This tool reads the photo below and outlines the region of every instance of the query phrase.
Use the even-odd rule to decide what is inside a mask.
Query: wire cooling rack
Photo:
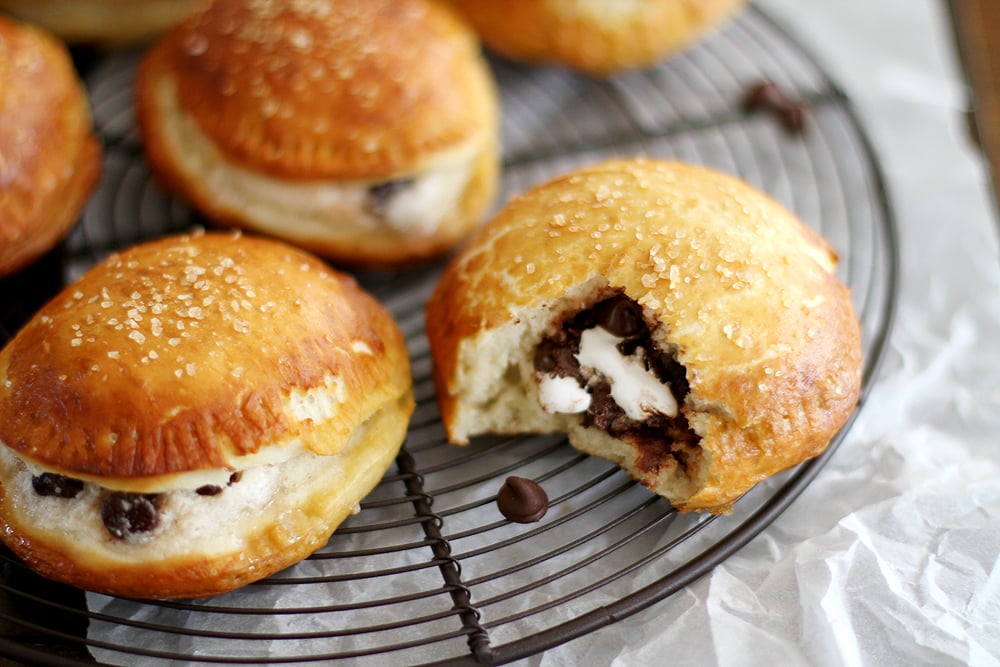
[[[423,307],[441,268],[436,266],[398,274],[365,274],[361,281],[392,310],[406,334],[413,363],[418,404],[403,452],[381,483],[319,553],[290,569],[231,594],[203,601],[141,602],[89,594],[39,579],[5,550],[0,551],[0,654],[38,664],[150,664],[203,663],[500,664],[541,652],[662,601],[738,550],[779,515],[818,473],[844,437],[843,431],[824,455],[761,484],[741,499],[731,517],[680,515],[608,463],[583,456],[557,436],[479,439],[464,449],[447,445],[434,400],[427,343],[423,333]],[[598,82],[562,70],[492,61],[503,99],[504,198],[571,168],[608,156],[649,155],[706,164],[737,175],[783,202],[832,242],[841,255],[840,274],[850,287],[862,322],[865,349],[864,394],[870,389],[893,319],[898,264],[896,230],[877,159],[846,95],[803,48],[759,9],[752,7],[696,47],[652,69]],[[100,59],[86,70],[97,126],[106,146],[105,172],[100,189],[66,243],[27,271],[0,283],[0,343],[56,290],[109,252],[146,239],[204,224],[184,203],[165,196],[150,177],[132,115],[135,53]],[[495,496],[508,474],[536,479],[551,496],[550,512],[536,525],[511,524],[495,509]],[[745,113],[740,106],[749,85],[769,80],[806,108],[806,131],[791,134],[769,113]]]

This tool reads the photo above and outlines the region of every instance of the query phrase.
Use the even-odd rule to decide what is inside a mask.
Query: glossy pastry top
[[[288,0],[218,0],[206,12],[197,14],[169,33],[145,60],[143,78],[153,82],[174,79],[181,106],[231,162],[279,177],[305,179],[378,179],[397,172],[419,169],[425,159],[492,131],[494,95],[473,32],[447,9],[426,0]]]
[[[112,488],[126,488],[130,479],[155,479],[189,471],[225,467],[242,470],[248,457],[286,459],[294,450],[336,455],[345,446],[358,426],[384,405],[396,402],[409,391],[411,380],[404,340],[389,314],[353,281],[303,252],[275,242],[223,233],[161,239],[111,256],[49,302],[0,353],[0,441],[31,462],[72,477],[97,480]]]

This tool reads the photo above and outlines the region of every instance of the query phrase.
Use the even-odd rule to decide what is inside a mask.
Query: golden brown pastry
[[[92,131],[90,111],[84,91],[64,46],[42,30],[0,16],[0,276],[7,275],[31,263],[62,239],[77,219],[96,184],[100,173],[100,147]]]
[[[860,383],[860,333],[847,290],[834,273],[836,256],[827,244],[781,206],[737,179],[703,168],[650,160],[622,160],[590,166],[540,186],[509,203],[448,266],[427,307],[426,323],[441,414],[451,441],[461,444],[477,433],[564,432],[578,449],[611,460],[681,510],[727,511],[734,501],[760,480],[822,452],[856,406]]]
[[[148,39],[160,33],[197,9],[206,5],[209,0],[0,0],[0,9],[49,30],[59,37],[71,43],[90,44],[108,47],[118,47]]]
[[[352,280],[305,253],[277,242],[220,234],[161,239],[112,256],[55,297],[0,351],[0,536],[10,549],[43,576],[93,591],[146,598],[195,597],[221,593],[266,576],[304,558],[325,544],[333,531],[379,481],[399,450],[413,406],[408,358],[402,335],[388,313]]]
[[[486,46],[514,60],[563,64],[594,76],[606,76],[624,70],[648,66],[690,45],[742,7],[746,0],[627,0],[621,1],[591,0],[449,0],[475,27]]]
[[[172,31],[146,57],[138,78],[138,118],[152,165],[167,186],[194,202],[209,218],[250,228],[289,240],[327,257],[355,265],[400,265],[422,260],[444,252],[476,226],[495,193],[498,163],[496,91],[471,29],[443,7],[426,0],[335,0],[285,3],[221,0]]]

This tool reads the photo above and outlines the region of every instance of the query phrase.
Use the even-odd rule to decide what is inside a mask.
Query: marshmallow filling
[[[641,471],[654,473],[664,467],[677,467],[686,473],[700,454],[699,441],[680,409],[689,391],[685,369],[672,354],[656,349],[639,304],[619,293],[565,318],[537,347],[534,359],[535,377],[538,384],[540,405],[551,414],[580,414],[584,426],[599,429],[633,447],[637,451],[636,463]]]

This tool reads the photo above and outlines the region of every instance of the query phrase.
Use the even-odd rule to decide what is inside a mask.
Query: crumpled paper
[[[767,530],[709,574],[673,596],[636,615],[521,662],[526,665],[724,665],[728,667],[786,665],[1000,665],[1000,343],[1000,270],[995,227],[982,160],[967,141],[961,116],[964,97],[942,6],[929,0],[862,1],[762,0],[761,4],[808,43],[853,99],[882,159],[901,235],[901,283],[896,324],[878,381],[843,445],[801,497]],[[121,603],[91,595],[90,606],[98,611]]]

